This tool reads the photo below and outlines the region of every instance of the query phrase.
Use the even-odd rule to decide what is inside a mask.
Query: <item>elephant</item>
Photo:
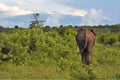
[[[76,42],[79,49],[79,53],[81,53],[82,64],[83,62],[84,64],[89,65],[91,62],[92,50],[95,43],[95,36],[96,34],[94,29],[81,28],[77,31],[76,38]]]

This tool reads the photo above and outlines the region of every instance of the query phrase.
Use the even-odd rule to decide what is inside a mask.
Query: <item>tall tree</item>
[[[41,20],[39,20],[40,14],[38,13],[33,13],[33,19],[35,20],[31,21],[30,20],[31,24],[30,25],[29,24],[30,28],[36,27],[40,27],[43,26],[43,25],[45,21]]]

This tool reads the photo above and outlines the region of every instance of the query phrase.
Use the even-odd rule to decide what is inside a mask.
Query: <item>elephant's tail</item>
[[[84,40],[85,38],[84,42],[84,46],[82,50],[84,51],[87,47],[88,43],[87,45],[87,37],[86,33],[87,34],[85,29],[84,36]]]

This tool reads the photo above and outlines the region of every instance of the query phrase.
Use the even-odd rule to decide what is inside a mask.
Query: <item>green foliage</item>
[[[98,41],[101,43],[106,44],[112,45],[113,44],[116,42],[118,42],[118,35],[114,34],[109,35],[111,34],[104,34],[100,36]]]
[[[58,28],[51,28],[48,26],[44,27],[46,28],[40,28],[24,29],[20,28],[10,29],[5,29],[5,31],[0,33],[0,69],[1,73],[0,74],[0,78],[5,79],[6,79],[6,77],[10,79],[59,79],[82,80],[103,79],[120,79],[120,71],[119,67],[120,67],[119,63],[120,59],[120,54],[119,56],[120,51],[119,46],[120,48],[120,36],[117,31],[117,33],[111,33],[109,28],[95,28],[97,33],[96,38],[96,44],[93,50],[92,58],[92,62],[91,65],[87,66],[83,64],[82,65],[81,56],[78,54],[79,50],[76,44],[75,37],[76,33],[76,29],[78,29],[78,27],[73,28],[75,27],[70,26],[66,27],[62,26]],[[103,32],[105,33],[100,33]]]
[[[120,35],[118,35],[118,42],[120,42]]]

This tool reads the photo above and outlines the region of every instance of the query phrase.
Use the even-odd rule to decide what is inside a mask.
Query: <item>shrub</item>
[[[115,43],[116,42],[118,42],[118,38],[117,35],[104,34],[103,35],[99,37],[98,42],[99,42],[106,45],[107,44],[111,45]]]

